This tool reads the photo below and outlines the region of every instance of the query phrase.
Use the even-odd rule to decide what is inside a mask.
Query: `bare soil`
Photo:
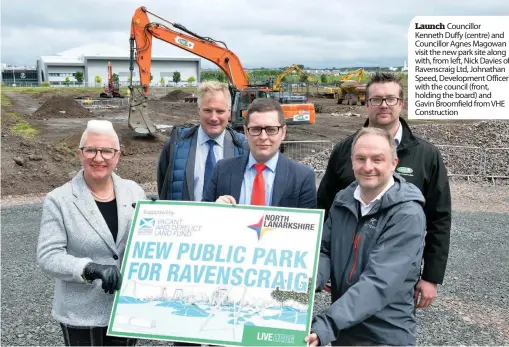
[[[191,94],[178,89],[170,92],[166,95],[164,96],[159,100],[170,101],[179,101],[184,100],[185,97],[191,96]]]
[[[1,191],[2,197],[30,194],[43,194],[63,184],[73,177],[80,168],[80,163],[76,155],[81,135],[89,119],[106,119],[112,121],[120,139],[122,154],[117,171],[120,176],[153,187],[153,183],[156,179],[156,167],[161,149],[170,131],[163,131],[154,140],[135,135],[127,125],[128,110],[127,106],[114,109],[95,109],[92,113],[74,101],[74,97],[87,95],[78,92],[74,95],[63,95],[59,92],[32,93],[14,92],[10,91],[4,93],[13,105],[2,107],[2,164]],[[311,102],[322,105],[327,112],[318,114],[315,125],[290,126],[286,140],[330,140],[337,141],[354,132],[365,120],[362,106],[336,105],[335,100],[310,98]],[[175,91],[151,97],[149,101],[149,115],[156,125],[169,125],[198,124],[197,104],[182,101],[184,97],[191,94],[181,91]],[[12,131],[11,127],[21,120],[25,121],[39,131],[33,138],[25,138]],[[361,116],[351,116],[351,112]]]
[[[120,138],[122,154],[116,171],[122,177],[134,180],[151,191],[155,191],[156,168],[160,152],[172,127],[167,127],[153,139],[137,135],[127,127],[128,105],[117,108],[94,109],[92,113],[73,100],[77,96],[98,97],[86,91],[67,92],[58,89],[41,93],[32,93],[8,91],[4,93],[12,105],[2,105],[2,119],[1,196],[5,197],[32,194],[43,194],[63,184],[75,175],[80,168],[80,163],[76,155],[81,135],[89,119],[106,119],[112,121]],[[337,142],[356,131],[367,119],[365,106],[338,105],[335,100],[308,95],[308,101],[314,103],[318,112],[315,125],[290,125],[287,132],[286,141],[326,141]],[[414,132],[437,144],[446,144],[494,147],[509,147],[509,122],[498,122],[444,121],[440,122],[411,122]],[[168,93],[152,89],[148,104],[150,117],[156,125],[173,126],[198,123],[197,104],[182,101],[190,93],[177,90]],[[503,152],[496,161],[487,163],[500,169],[495,173],[509,176],[509,152]],[[21,122],[26,122],[37,131],[37,135],[25,138],[11,129]],[[468,157],[454,155],[450,158],[459,158],[452,168],[462,171],[472,164]],[[328,154],[318,147],[308,149],[310,153],[301,156],[314,155],[323,157],[323,166],[328,161]],[[291,154],[291,145],[286,145],[287,154]],[[406,118],[406,107],[401,115]]]
[[[54,95],[45,101],[43,105],[33,114],[35,117],[42,118],[90,118],[94,115],[87,109],[83,107],[71,97],[59,95]]]

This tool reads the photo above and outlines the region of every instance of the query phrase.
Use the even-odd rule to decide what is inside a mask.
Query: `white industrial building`
[[[101,77],[101,85],[107,84],[108,76],[107,66],[110,61],[113,73],[118,75],[120,84],[127,85],[130,74],[130,50],[101,44],[94,44],[77,47],[51,56],[41,56],[37,63],[38,78],[39,82],[49,82],[53,84],[64,84],[67,76],[72,84],[77,82],[73,75],[78,71],[82,72],[84,76],[83,84],[90,86],[96,86],[96,75]],[[173,72],[180,72],[182,82],[186,82],[189,77],[194,77],[196,83],[200,83],[201,58],[196,56],[172,57],[159,57],[153,56],[151,65],[152,85],[159,85],[163,76],[166,85],[173,83]],[[133,82],[139,82],[139,69],[134,61]]]

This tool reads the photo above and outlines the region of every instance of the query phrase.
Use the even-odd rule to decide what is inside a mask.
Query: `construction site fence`
[[[107,82],[102,81],[101,83],[91,82],[81,82],[83,83],[75,82],[56,81],[48,82],[18,82],[17,80],[15,84],[2,82],[2,87],[25,88],[29,87],[33,88],[40,87],[68,88],[105,88]],[[178,88],[185,87],[197,87],[199,83],[195,82],[191,82],[183,81],[178,83],[172,82],[168,82],[163,85],[155,82],[151,83],[151,87],[156,88],[167,88],[172,89],[178,87]],[[130,81],[119,81],[118,84],[121,87],[127,87],[130,85]],[[139,81],[133,81],[133,87],[140,87]]]
[[[90,109],[98,109],[117,108],[129,105],[129,98],[108,98],[106,99],[75,99],[75,101],[85,108]]]
[[[498,179],[509,179],[509,147],[484,147],[468,146],[446,145],[435,145],[440,151],[449,177],[460,177],[468,180],[479,179],[487,179],[494,182]],[[322,141],[283,141],[281,147],[281,151],[289,157],[297,161],[303,162],[314,169],[318,178],[323,175],[335,142],[324,140]]]
[[[3,87],[27,88],[28,87],[32,88],[41,87],[68,88],[104,88],[106,84],[105,85],[104,81],[99,84],[95,82],[82,82],[84,83],[73,82],[67,83],[62,81],[60,82],[51,82],[50,86],[47,82],[20,82],[16,81],[15,85],[11,84],[4,84]],[[287,83],[284,88],[284,92],[300,94],[304,94],[308,93],[313,94],[319,94],[324,92],[324,88],[329,86],[334,88],[334,85],[310,83],[312,84],[302,83],[295,83],[293,84]],[[183,88],[198,87],[198,82],[186,82],[168,82],[164,85],[154,82],[151,84],[151,88],[157,88],[161,90],[171,91],[175,88]],[[127,81],[121,81],[118,83],[120,87],[128,87],[131,83]],[[134,80],[133,85],[136,87],[140,87],[138,82]]]

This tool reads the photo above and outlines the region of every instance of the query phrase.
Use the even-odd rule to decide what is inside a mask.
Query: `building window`
[[[47,74],[51,77],[73,77],[74,75],[74,73],[49,73]]]
[[[118,72],[118,76],[121,77],[130,77],[131,73],[129,72]],[[133,71],[133,77],[136,77],[136,73],[137,72]]]

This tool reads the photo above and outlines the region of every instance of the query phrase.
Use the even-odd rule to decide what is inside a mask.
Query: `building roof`
[[[14,70],[19,71],[32,70],[36,70],[37,68],[37,66],[29,65],[13,65],[2,63],[1,64],[1,70],[3,71],[7,71],[7,70],[11,71]]]
[[[102,58],[109,59],[116,59],[114,58],[127,59],[131,58],[129,49],[105,44],[95,43],[94,44],[82,45],[53,55],[40,57],[42,61],[48,64],[61,64],[84,65],[86,59]],[[186,51],[179,52],[173,56],[158,56],[154,55],[151,57],[155,60],[188,60],[199,61],[201,58]],[[174,50],[183,51],[176,48]]]
[[[63,52],[57,53],[56,55],[65,57],[94,56],[105,56],[110,57],[115,56],[122,57],[126,57],[130,56],[129,49],[124,49],[122,48],[104,44],[87,44],[89,45],[84,45],[67,50]]]
[[[84,63],[84,58],[82,57],[77,57],[61,56],[56,55],[52,56],[41,56],[41,60],[45,63],[54,64],[79,64],[83,65]]]

